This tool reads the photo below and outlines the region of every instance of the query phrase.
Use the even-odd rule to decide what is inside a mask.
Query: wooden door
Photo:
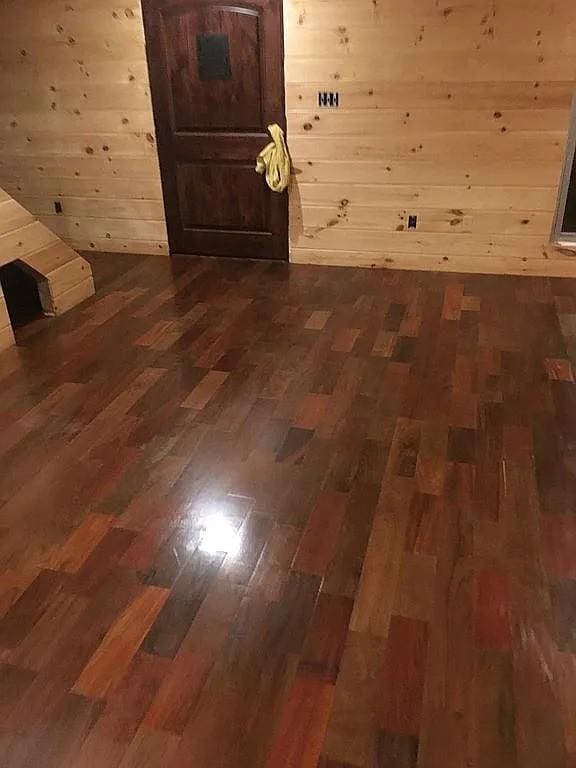
[[[150,78],[170,247],[171,253],[279,259],[288,257],[288,193],[273,193],[254,169],[257,154],[270,140],[266,126],[275,121],[285,129],[283,57],[282,0],[142,0]]]

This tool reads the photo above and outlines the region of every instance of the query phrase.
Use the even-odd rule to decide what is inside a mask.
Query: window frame
[[[560,182],[558,195],[551,235],[551,243],[556,246],[567,247],[576,249],[576,233],[564,232],[562,229],[573,166],[576,161],[576,94],[574,94],[572,101],[570,117],[564,160]]]

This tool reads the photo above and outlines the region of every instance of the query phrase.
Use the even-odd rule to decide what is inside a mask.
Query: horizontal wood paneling
[[[428,134],[471,133],[489,133],[498,136],[502,133],[502,127],[525,140],[531,137],[516,132],[533,132],[540,136],[540,131],[557,131],[563,143],[566,126],[566,113],[564,109],[553,108],[523,109],[510,108],[503,112],[487,108],[463,108],[457,109],[440,107],[436,104],[434,109],[418,107],[407,111],[399,109],[388,109],[384,107],[344,108],[337,110],[292,110],[293,136],[317,134],[320,127],[322,136],[361,136],[368,126],[373,135],[386,136],[392,131],[404,137],[419,138],[423,131]],[[477,141],[486,136],[477,136]]]
[[[419,208],[418,232],[442,232],[472,234],[478,233],[499,235],[504,234],[547,236],[549,232],[550,213],[526,210],[513,213],[507,212],[482,210],[469,212],[465,214],[459,209]],[[342,206],[341,202],[332,206],[311,206],[302,209],[302,227],[306,221],[307,228],[311,233],[334,228],[341,230],[359,229],[380,232],[402,232],[406,230],[408,212],[406,208],[387,209],[372,205]],[[299,223],[295,220],[294,227]],[[293,215],[298,216],[298,210]]]
[[[369,123],[354,136],[324,136],[320,131],[317,135],[301,136],[295,135],[290,140],[295,159],[299,157],[309,160],[328,160],[339,157],[348,157],[354,160],[401,160],[413,158],[436,161],[449,149],[450,164],[463,168],[469,159],[474,163],[506,161],[521,161],[529,165],[531,161],[550,162],[558,166],[563,155],[562,141],[565,136],[560,132],[522,132],[502,134],[490,134],[462,131],[432,134],[426,136],[401,138],[376,132],[370,133],[372,127]]]
[[[305,205],[317,206],[336,205],[343,208],[359,205],[394,209],[412,203],[418,203],[426,208],[439,207],[448,207],[453,203],[455,194],[468,210],[484,210],[488,195],[493,210],[499,211],[503,210],[518,211],[530,210],[551,212],[554,208],[556,197],[555,189],[548,187],[509,187],[470,185],[446,186],[399,184],[335,183],[305,182],[299,181],[298,186],[299,200]],[[354,190],[355,199],[352,203],[348,195]]]
[[[576,70],[573,54],[576,31],[570,0],[547,4],[534,0],[465,1],[441,4],[428,0],[285,0],[286,97],[290,148],[295,170],[291,192],[291,240],[294,260],[341,264],[374,263],[449,270],[456,259],[459,269],[525,272],[572,270],[571,255],[548,247]],[[139,1],[119,6],[111,0],[28,0],[25,12],[16,0],[6,0],[0,9],[0,183],[35,215],[76,248],[165,253],[167,245]],[[319,109],[317,104],[318,90],[339,90],[340,110]],[[418,215],[418,231],[406,232],[406,215]],[[55,215],[54,200],[62,202],[63,214]]]
[[[570,5],[554,3],[553,6],[541,0],[506,0],[506,2],[481,5],[465,0],[441,4],[428,0],[385,0],[359,0],[353,5],[347,0],[293,0],[285,11],[285,16],[290,24],[305,24],[310,27],[325,27],[331,24],[335,27],[340,24],[353,24],[371,26],[375,24],[386,26],[392,23],[399,28],[417,15],[417,28],[420,32],[420,25],[434,26],[448,20],[461,28],[463,21],[474,22],[479,38],[485,29],[495,25],[493,21],[497,13],[498,18],[508,18],[520,11],[529,12],[541,27],[553,26],[556,21],[562,21],[567,27],[574,22]],[[550,7],[554,8],[555,20],[551,19]]]
[[[129,200],[110,198],[95,198],[66,196],[66,200],[61,200],[64,210],[64,214],[68,217],[81,217],[104,218],[113,212],[114,219],[147,220],[152,220],[158,223],[163,219],[163,206],[161,201],[157,200],[139,199]],[[27,197],[21,197],[21,202],[27,210],[37,216],[51,216],[55,213],[52,202],[41,196]]]
[[[475,273],[488,274],[532,275],[544,275],[562,277],[576,277],[576,260],[571,253],[559,251],[556,258],[538,257],[533,253],[525,256],[519,253],[502,257],[480,256],[459,253],[451,256],[442,256],[438,254],[397,252],[387,249],[383,251],[351,250],[343,251],[294,247],[290,258],[294,263],[330,266],[355,266],[359,267]]]
[[[105,133],[131,133],[135,131],[154,131],[152,115],[148,109],[130,110],[130,117],[127,117],[125,110],[110,110],[87,109],[82,112],[71,110],[57,110],[13,113],[6,111],[4,105],[0,105],[0,131],[5,132],[12,131],[18,127],[21,131],[37,131],[40,125],[43,131],[53,133],[63,131],[68,131],[82,133],[94,132],[98,135]]]
[[[127,201],[151,200],[162,201],[162,193],[156,179],[149,178],[139,179],[136,188],[132,179],[113,177],[107,177],[104,184],[100,178],[86,178],[74,176],[70,178],[61,178],[55,179],[50,176],[39,174],[35,177],[29,176],[24,180],[17,177],[5,180],[4,187],[16,196],[24,198],[26,194],[42,197],[52,206],[51,191],[59,197],[68,197],[110,199],[123,203]]]
[[[164,222],[158,221],[142,220],[138,221],[131,218],[110,218],[43,216],[39,219],[53,231],[65,239],[72,239],[75,232],[81,231],[84,235],[98,237],[103,228],[105,237],[112,237],[117,239],[125,236],[134,240],[161,240],[166,239],[166,231]]]
[[[510,235],[483,235],[476,233],[472,235],[464,233],[449,237],[442,233],[433,232],[391,231],[384,234],[378,230],[358,229],[343,229],[335,226],[319,230],[304,228],[304,238],[316,244],[318,248],[346,251],[358,245],[365,251],[378,251],[384,236],[389,250],[398,252],[430,254],[461,255],[513,256],[517,254],[537,254],[541,256],[544,250],[541,237]]]
[[[157,241],[135,240],[124,237],[121,239],[101,237],[94,237],[90,238],[84,236],[76,235],[68,241],[76,249],[82,251],[88,251],[116,253],[122,253],[150,255],[168,254],[168,245],[166,241]]]
[[[295,170],[291,196],[292,259],[299,262],[489,272],[574,274],[573,254],[548,246],[562,163],[576,68],[573,53],[576,35],[571,2],[561,0],[553,5],[515,0],[487,4],[479,0],[447,4],[418,0],[289,0],[285,3],[287,94],[289,142]],[[319,90],[338,90],[340,109],[322,109],[316,104]],[[407,231],[408,214],[418,215],[417,231]]]
[[[493,56],[470,50],[462,45],[455,51],[440,50],[432,52],[382,48],[371,53],[345,56],[341,55],[329,58],[316,58],[313,54],[293,56],[290,65],[288,83],[300,83],[313,71],[320,81],[344,83],[371,80],[376,72],[386,73],[386,76],[399,82],[426,81],[448,81],[463,79],[472,82],[481,82],[506,79],[521,80],[555,79],[570,80],[574,72],[573,55],[559,53],[539,62],[539,56],[514,50],[507,50],[500,55]]]
[[[0,142],[7,153],[24,157],[37,156],[47,156],[82,157],[87,156],[121,158],[144,158],[148,155],[155,159],[156,151],[154,139],[151,133],[134,132],[130,133],[99,133],[96,141],[90,141],[85,132],[72,133],[68,124],[67,133],[44,131],[28,131],[22,133],[12,130],[0,131]]]
[[[120,6],[111,0],[79,0],[72,3],[61,0],[31,0],[25,4],[7,0],[0,5],[0,182],[14,197],[73,247],[151,253],[166,253],[167,245],[156,145],[149,90],[140,3],[132,1]],[[55,216],[54,201],[61,201],[62,214]]]
[[[346,160],[337,155],[334,159],[314,160],[293,158],[296,167],[295,174],[298,180],[309,182],[350,182],[356,184],[402,184],[435,186],[442,187],[454,185],[511,186],[525,189],[546,186],[556,195],[559,178],[560,163],[555,161],[493,160],[487,157],[483,160],[465,159],[456,161],[447,151],[437,158],[411,158],[407,159],[391,157],[387,160],[372,160],[366,159]],[[491,205],[488,197],[485,204]]]
[[[416,109],[450,109],[458,108],[469,110],[490,109],[502,111],[503,104],[507,105],[507,109],[526,109],[530,110],[555,109],[565,110],[574,88],[573,81],[517,81],[471,82],[445,81],[433,82],[423,81],[400,82],[371,77],[367,80],[348,83],[341,91],[342,105],[344,109]],[[310,79],[300,83],[287,83],[287,104],[289,111],[296,109],[302,110],[308,105],[315,110],[320,81]],[[287,68],[291,59],[287,58]],[[290,34],[289,28],[285,34]]]
[[[3,178],[14,179],[23,182],[24,174],[39,177],[49,177],[60,173],[63,178],[84,178],[99,179],[103,185],[110,178],[133,179],[132,188],[136,189],[137,185],[134,180],[150,178],[150,164],[145,158],[137,158],[117,156],[113,157],[103,153],[99,155],[74,156],[58,155],[36,155],[12,157],[0,162],[0,172]]]

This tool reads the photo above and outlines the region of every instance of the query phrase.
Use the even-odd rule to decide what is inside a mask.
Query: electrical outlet
[[[417,215],[411,214],[409,215],[408,216],[408,221],[407,228],[410,229],[416,229],[417,227]]]
[[[62,202],[58,200],[54,201],[54,209],[57,214],[61,214],[63,211]]]

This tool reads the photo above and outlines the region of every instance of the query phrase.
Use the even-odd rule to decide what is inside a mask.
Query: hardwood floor
[[[98,295],[60,319],[39,321],[18,332],[20,347],[0,355],[0,763],[3,767],[320,768],[572,768],[576,765],[576,388],[571,361],[576,354],[576,281],[331,269],[277,264],[92,256]]]

